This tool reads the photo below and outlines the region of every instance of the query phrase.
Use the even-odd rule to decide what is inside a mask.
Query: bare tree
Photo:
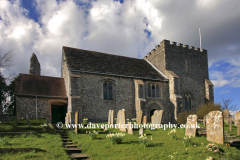
[[[4,53],[3,52],[0,48],[0,69],[8,69],[12,66],[14,65],[14,59],[12,58],[16,55],[13,53],[13,50],[9,50],[8,52]]]
[[[226,99],[222,98],[222,108],[221,106],[222,110],[223,110],[227,109],[232,111],[236,110],[236,106],[238,105],[234,105],[232,104],[233,100],[234,99],[230,98]]]

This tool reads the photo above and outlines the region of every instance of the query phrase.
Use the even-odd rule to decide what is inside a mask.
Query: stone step
[[[72,142],[72,140],[70,139],[62,139],[62,141],[66,142],[69,141],[67,142]]]
[[[76,145],[70,144],[72,145],[65,145],[66,148],[77,148],[77,145]]]
[[[68,136],[61,136],[61,138],[62,138],[66,139],[70,137]]]
[[[82,158],[86,158],[91,157],[89,155],[82,153],[72,153],[71,156],[73,159]]]
[[[240,139],[232,139],[228,140],[231,144],[239,144],[240,143]]]
[[[76,148],[67,148],[65,149],[69,154],[74,153],[81,153],[82,151],[82,149]]]
[[[64,142],[63,145],[69,145],[73,144],[73,142]]]

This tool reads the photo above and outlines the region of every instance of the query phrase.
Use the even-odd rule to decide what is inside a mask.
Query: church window
[[[112,82],[105,82],[103,85],[103,90],[104,94],[103,92],[104,96],[104,100],[113,100],[113,86]]]
[[[190,93],[186,93],[185,96],[185,110],[192,110],[192,101],[191,94]]]
[[[148,97],[160,97],[160,86],[155,84],[148,84]]]

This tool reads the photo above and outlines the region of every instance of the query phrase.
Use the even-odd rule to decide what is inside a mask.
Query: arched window
[[[103,85],[103,90],[104,100],[113,100],[113,86],[112,82],[104,82]]]
[[[185,110],[192,110],[192,101],[191,94],[190,93],[186,93],[185,96]]]

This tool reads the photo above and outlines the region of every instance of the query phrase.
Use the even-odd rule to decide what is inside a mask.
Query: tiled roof
[[[17,86],[15,91],[15,95],[28,95],[47,96],[51,96],[56,97],[54,96],[61,97],[67,97],[66,92],[64,80],[63,78],[52,77],[35,75],[29,74],[19,74],[19,77]]]
[[[152,67],[148,62],[143,59],[140,59],[127,57],[115,55],[92,51],[73,48],[63,46],[63,51],[65,55],[68,67],[68,69],[73,70],[85,71],[89,72],[102,73],[106,74],[113,75],[132,77],[138,77],[143,79],[164,80],[165,80],[163,76]]]

